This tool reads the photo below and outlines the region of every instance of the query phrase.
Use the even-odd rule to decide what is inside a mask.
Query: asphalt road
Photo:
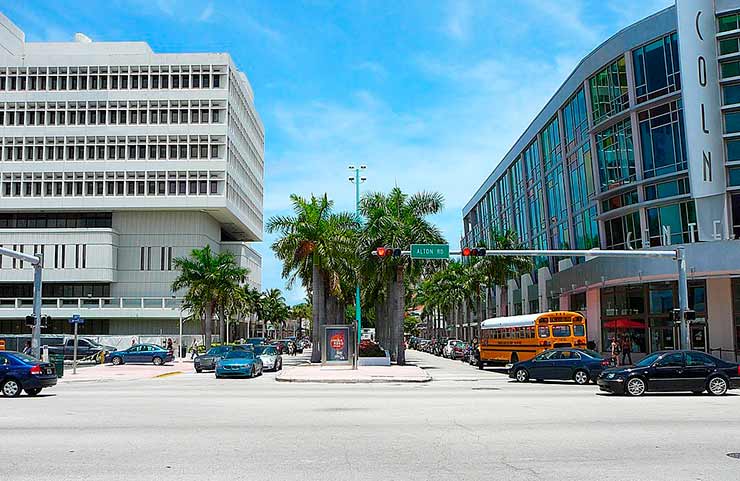
[[[426,384],[352,385],[287,384],[274,382],[272,372],[251,380],[216,380],[212,374],[185,374],[158,379],[64,384],[37,398],[0,399],[0,480],[220,480],[530,480],[740,480],[740,461],[725,454],[740,451],[740,395],[732,394],[722,398],[688,395],[656,395],[634,398],[599,395],[596,386],[577,386],[571,383],[512,383],[504,374],[491,370],[481,371],[459,363],[411,351],[408,358],[429,370],[435,380]],[[286,364],[304,359],[286,359]]]

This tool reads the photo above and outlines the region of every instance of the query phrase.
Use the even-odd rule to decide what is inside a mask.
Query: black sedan
[[[530,379],[543,380],[573,380],[578,384],[585,385],[591,380],[596,380],[598,376],[608,365],[608,361],[598,353],[587,349],[569,348],[558,348],[545,351],[531,359],[513,364],[509,370],[509,377],[515,379],[519,382],[525,382]]]
[[[216,346],[209,349],[205,354],[197,356],[194,360],[194,369],[198,374],[204,370],[215,370],[216,366],[216,362],[226,356],[227,353],[233,350],[252,350],[252,346],[248,344],[242,345],[232,345]]]
[[[699,394],[705,391],[717,396],[724,395],[730,389],[740,388],[740,365],[722,360],[702,352],[681,350],[654,352],[632,366],[605,370],[600,376],[597,382],[601,390],[617,394],[626,394],[637,397],[647,392],[676,392],[685,391]]]

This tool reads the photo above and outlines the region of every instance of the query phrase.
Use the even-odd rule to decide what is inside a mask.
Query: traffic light
[[[689,309],[684,312],[684,316],[686,321],[696,321],[696,311]],[[673,322],[678,323],[680,322],[680,309],[673,309],[671,315]]]
[[[461,251],[462,257],[476,257],[481,256],[481,257],[486,255],[486,248],[480,247],[476,248],[464,247]]]
[[[35,316],[33,315],[29,315],[25,317],[25,323],[27,327],[34,327],[35,323]],[[41,316],[41,320],[40,327],[43,328],[47,328],[48,324],[51,320],[50,316],[44,315]]]
[[[401,257],[401,249],[388,247],[379,247],[375,249],[374,254],[381,258],[394,257]]]

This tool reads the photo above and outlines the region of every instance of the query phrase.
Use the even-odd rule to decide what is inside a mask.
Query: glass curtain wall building
[[[740,350],[737,285],[733,277],[740,276],[740,208],[740,1],[716,1],[680,2],[618,32],[584,58],[464,207],[462,246],[489,244],[495,233],[513,229],[526,247],[555,249],[644,249],[686,246],[690,272],[690,307],[697,311],[697,321],[691,326],[693,347],[704,350]],[[582,310],[587,315],[589,337],[602,351],[613,336],[629,336],[637,353],[677,347],[677,337],[669,312],[678,305],[675,266],[673,262],[647,259],[628,260],[568,258],[537,258],[535,269],[490,292],[486,317],[542,311],[554,308]],[[473,312],[465,314],[471,326],[480,321]]]

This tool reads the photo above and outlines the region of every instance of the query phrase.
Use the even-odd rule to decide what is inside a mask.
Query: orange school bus
[[[585,318],[577,312],[557,311],[535,314],[531,314],[487,319],[481,323],[480,355],[478,365],[481,370],[485,364],[502,363],[512,363],[530,359],[545,350],[560,347],[576,347],[585,348],[587,344]]]

